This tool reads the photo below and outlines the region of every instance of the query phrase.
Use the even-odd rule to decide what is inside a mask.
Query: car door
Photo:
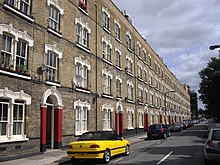
[[[114,133],[112,135],[114,140],[115,146],[115,154],[119,154],[125,152],[125,147],[124,149],[125,145],[124,141],[118,134]]]
[[[219,130],[215,130],[214,128],[212,136],[213,146],[214,150],[219,151],[220,151],[220,128]],[[220,157],[220,154],[219,155]]]

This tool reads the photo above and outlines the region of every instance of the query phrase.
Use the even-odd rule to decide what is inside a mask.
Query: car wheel
[[[167,137],[166,133],[163,134],[163,139],[166,139]]]
[[[106,149],[104,152],[103,160],[105,164],[106,162],[106,164],[109,163],[111,155],[109,149]]]
[[[128,144],[125,148],[125,154],[127,157],[130,153],[130,146]]]

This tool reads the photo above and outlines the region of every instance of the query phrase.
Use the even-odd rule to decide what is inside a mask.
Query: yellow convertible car
[[[103,163],[107,163],[110,161],[111,157],[116,155],[118,154],[122,154],[129,155],[130,153],[130,145],[128,141],[124,139],[114,132],[112,131],[95,131],[93,132],[88,132],[83,134],[79,137],[77,141],[72,142],[68,145],[68,149],[67,153],[68,157],[69,158],[74,162],[78,161],[81,159],[101,159],[105,162]]]

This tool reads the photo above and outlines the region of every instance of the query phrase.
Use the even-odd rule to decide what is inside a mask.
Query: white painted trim
[[[83,107],[87,107],[89,111],[90,109],[91,111],[91,107],[90,103],[89,103],[86,101],[84,101],[84,102],[79,99],[80,100],[74,101],[74,108],[75,110],[77,106]]]
[[[56,86],[52,86],[51,88],[45,91],[41,99],[41,102],[42,106],[46,105],[47,104],[46,100],[47,101],[48,96],[53,95],[55,96],[57,100],[55,101],[57,101],[55,105],[56,106],[62,107],[63,105],[61,94],[57,91]]]
[[[105,69],[102,69],[102,77],[104,74],[108,76],[112,79],[113,75],[112,77],[111,71],[107,71],[106,67]]]
[[[58,49],[56,44],[51,45],[53,44],[45,44],[45,53],[49,53],[47,52],[50,51],[54,52],[59,56],[57,57],[61,59],[62,58],[62,54],[63,54],[61,50],[59,48]]]
[[[57,8],[60,12],[61,15],[65,14],[64,13],[64,9],[62,5],[57,1],[59,0],[47,0],[47,5],[50,6],[51,4]]]
[[[13,35],[14,37],[15,35],[15,40],[18,41],[19,39],[20,38],[28,42],[30,44],[28,44],[31,48],[34,44],[34,40],[31,36],[27,34],[27,31],[22,32],[14,28],[12,24],[9,25],[5,24],[0,24],[0,33],[2,36],[3,32],[6,32]]]
[[[86,66],[88,69],[89,71],[91,68],[91,66],[86,58],[86,60],[84,60],[80,57],[75,57],[75,65],[77,65],[77,62],[81,64],[82,66]]]
[[[78,22],[82,27],[82,28],[86,28],[88,31],[88,33],[91,33],[91,29],[88,25],[88,22],[83,22],[81,17],[76,17],[75,20],[75,24],[76,26]]]
[[[13,102],[14,104],[15,100],[24,100],[26,105],[30,105],[31,103],[31,96],[23,92],[25,91],[21,90],[20,92],[14,92],[10,90],[6,87],[7,88],[1,89],[0,90],[0,97],[3,98],[8,98],[12,100],[12,104]]]
[[[113,108],[111,104],[103,104],[102,107],[102,111],[104,111],[104,109],[111,110],[109,111],[113,112]]]

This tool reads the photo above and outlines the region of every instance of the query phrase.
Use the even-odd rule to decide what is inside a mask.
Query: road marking
[[[160,144],[161,142],[160,141],[155,144]]]
[[[117,162],[123,159],[124,158],[119,158],[115,160],[112,162]]]
[[[168,158],[173,152],[172,150],[169,154],[168,154],[157,163],[157,165],[161,164],[164,160]]]

